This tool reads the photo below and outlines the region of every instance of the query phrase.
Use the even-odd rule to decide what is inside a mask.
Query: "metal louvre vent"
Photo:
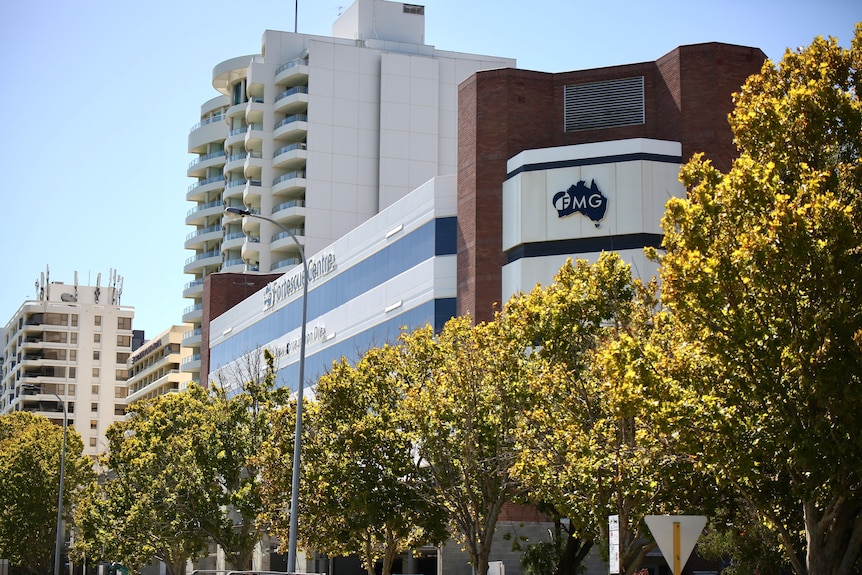
[[[644,100],[644,78],[638,77],[576,85],[564,86],[564,132],[590,129],[599,129],[620,126],[641,124],[645,123]]]

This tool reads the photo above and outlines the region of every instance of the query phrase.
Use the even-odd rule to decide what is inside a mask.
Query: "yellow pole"
[[[673,571],[674,575],[681,575],[680,558],[680,522],[673,522]]]

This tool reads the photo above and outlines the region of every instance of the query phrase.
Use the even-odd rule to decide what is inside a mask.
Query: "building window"
[[[98,412],[99,403],[91,403],[91,412]]]
[[[123,330],[132,330],[132,317],[118,317],[118,329]]]
[[[93,430],[97,430],[98,426],[98,420],[90,420],[90,429]]]
[[[115,377],[116,381],[125,381],[129,378],[129,374],[128,370],[122,369],[117,369]]]
[[[599,129],[622,126],[645,124],[644,77],[626,78],[597,82],[564,86],[564,132],[570,132],[581,130]]]
[[[95,378],[99,378],[100,376],[100,368],[96,367],[92,368],[92,376]]]
[[[78,327],[78,314],[72,314],[71,317],[71,326],[74,327]]]
[[[91,388],[91,392],[92,394],[97,396],[99,393],[99,389],[100,391],[99,385],[92,385]]]
[[[71,350],[69,350],[69,357],[70,361],[77,361],[77,350],[73,349]]]
[[[100,315],[96,315],[94,318],[94,325],[97,326],[101,326],[102,320],[102,316]]]
[[[74,345],[77,345],[78,341],[78,336],[77,332],[72,332],[74,333],[70,333],[70,343]]]
[[[93,360],[99,360],[100,358],[100,351],[96,350],[94,350],[93,353]]]
[[[424,6],[419,5],[407,4],[403,4],[403,12],[407,14],[411,14],[424,15]]]
[[[69,379],[73,379],[72,380],[76,379],[76,367],[69,367],[68,374]]]
[[[94,336],[94,343],[101,343],[101,334],[97,333],[95,333]]]
[[[125,406],[120,404],[115,404],[115,416],[121,416],[125,414]]]
[[[125,335],[117,335],[117,347],[131,347],[131,336]]]
[[[127,397],[128,393],[128,391],[126,387],[122,386],[117,386],[115,389],[115,398],[118,398],[123,399]]]
[[[92,437],[89,439],[89,443],[90,447],[97,447],[97,439],[96,437]]]
[[[123,352],[118,352],[116,355],[116,362],[119,364],[124,364],[128,361],[130,354],[131,353]]]

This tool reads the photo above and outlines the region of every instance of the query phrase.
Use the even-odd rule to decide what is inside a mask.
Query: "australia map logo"
[[[607,209],[608,199],[598,188],[593,179],[589,188],[583,180],[571,186],[565,191],[557,192],[553,197],[552,203],[561,218],[577,213],[584,215],[594,222],[596,227],[599,227],[599,223],[605,216]]]

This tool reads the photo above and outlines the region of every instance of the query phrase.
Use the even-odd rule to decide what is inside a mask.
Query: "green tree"
[[[78,547],[81,554],[140,567],[154,555],[164,561],[173,574],[183,574],[187,558],[195,558],[201,553],[204,541],[211,540],[223,548],[229,564],[239,569],[248,568],[254,548],[263,533],[257,519],[262,510],[258,469],[255,462],[264,440],[270,433],[270,413],[287,392],[274,389],[275,373],[271,354],[266,354],[267,366],[263,379],[245,382],[241,393],[229,398],[222,390],[214,387],[208,390],[193,384],[183,391],[137,402],[131,407],[128,419],[111,426],[107,433],[109,448],[102,461],[106,473],[99,484],[92,487],[86,505],[81,508],[82,537]]]
[[[646,514],[692,511],[691,502],[700,499],[697,477],[688,456],[677,454],[672,437],[661,430],[662,407],[672,393],[665,379],[656,375],[661,350],[654,343],[656,305],[655,284],[645,285],[631,277],[630,267],[614,252],[603,253],[595,264],[567,261],[548,287],[513,297],[504,310],[512,326],[523,331],[522,340],[537,345],[535,355],[557,368],[556,377],[530,388],[530,403],[522,426],[515,472],[537,500],[547,502],[571,521],[572,532],[591,545],[591,541],[608,542],[608,515],[619,515],[621,572],[631,574],[655,545],[642,519]],[[585,556],[583,552],[557,568],[558,573],[571,573]]]
[[[524,393],[530,381],[545,377],[542,364],[530,361],[519,341],[511,338],[503,325],[495,321],[473,325],[469,316],[450,319],[437,337],[429,326],[404,335],[401,343],[406,353],[403,374],[409,382],[408,411],[417,427],[417,452],[420,464],[430,472],[434,494],[447,508],[457,533],[468,551],[471,563],[477,574],[485,575],[498,517],[503,506],[521,493],[520,486],[511,473],[515,452],[518,424],[523,412]]]
[[[11,565],[29,573],[43,573],[49,571],[52,564],[55,550],[60,461],[64,430],[43,416],[20,411],[0,416],[0,557],[9,560]],[[80,489],[88,483],[93,475],[92,461],[83,454],[83,444],[79,434],[70,426],[67,431],[63,502],[64,520],[69,520]]]
[[[862,26],[857,26],[850,49],[842,49],[835,40],[815,39],[809,47],[796,52],[788,51],[777,67],[770,62],[742,88],[730,119],[740,154],[727,174],[721,173],[701,157],[694,157],[681,171],[689,197],[670,201],[663,223],[667,253],[660,257],[663,300],[679,332],[677,343],[698,358],[680,380],[701,398],[701,426],[706,432],[690,436],[692,452],[702,452],[704,463],[719,480],[732,487],[776,533],[794,570],[801,575],[845,575],[858,568],[862,537],[862,443],[858,422],[862,407],[862,167],[862,106],[858,100],[862,70]]]
[[[423,478],[414,461],[412,423],[403,406],[406,389],[398,371],[401,366],[400,350],[396,347],[385,346],[369,350],[354,367],[344,358],[319,380],[315,389],[316,401],[309,404],[304,421],[307,439],[303,444],[302,477],[302,522],[314,528],[300,529],[299,536],[305,546],[332,556],[357,554],[369,575],[374,575],[376,562],[382,561],[382,575],[390,575],[393,562],[400,552],[427,544],[438,544],[445,540],[446,515],[441,507],[432,505],[422,496]],[[284,475],[275,494],[276,504],[289,498],[288,475]],[[285,541],[289,535],[288,527],[282,519],[276,531]],[[292,444],[289,434],[275,433],[272,439],[277,442],[283,437]],[[292,425],[292,416],[282,420]]]

